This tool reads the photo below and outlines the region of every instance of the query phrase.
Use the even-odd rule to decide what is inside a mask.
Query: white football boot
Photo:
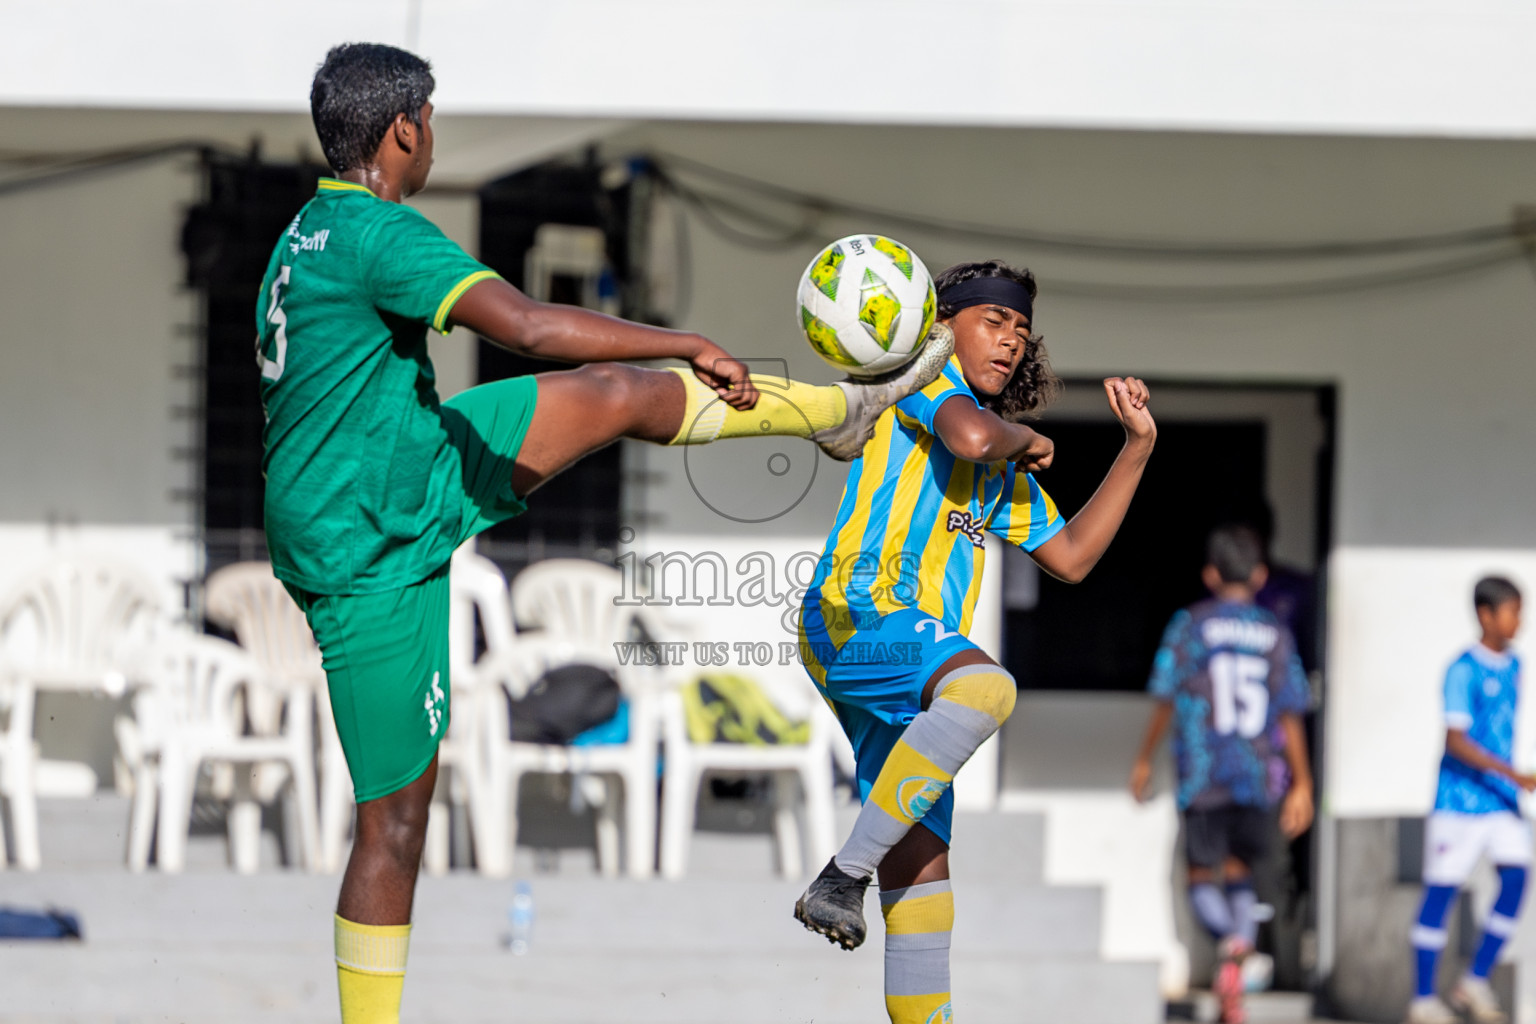
[[[1404,1024],[1461,1024],[1460,1017],[1444,1002],[1437,996],[1431,995],[1412,999]]]
[[[877,418],[889,407],[933,382],[948,363],[953,353],[954,335],[947,324],[935,323],[917,357],[905,367],[887,376],[861,380],[851,379],[836,383],[846,395],[847,413],[842,423],[812,434],[810,438],[834,459],[847,462],[859,457],[865,445],[873,435]]]
[[[1500,1006],[1488,980],[1467,975],[1458,984],[1451,996],[1451,1004],[1466,1013],[1474,1024],[1506,1024],[1508,1017]]]

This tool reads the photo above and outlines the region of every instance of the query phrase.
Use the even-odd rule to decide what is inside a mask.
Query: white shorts
[[[1530,824],[1512,811],[1483,814],[1470,814],[1436,811],[1429,814],[1425,829],[1424,878],[1426,885],[1459,886],[1466,882],[1485,853],[1495,866],[1528,866],[1532,859],[1532,834]]]

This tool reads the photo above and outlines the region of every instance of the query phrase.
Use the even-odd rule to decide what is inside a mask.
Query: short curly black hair
[[[1009,382],[997,396],[981,399],[982,405],[1006,420],[1017,423],[1037,416],[1062,390],[1062,382],[1052,371],[1042,333],[1035,331],[1032,317],[1030,337],[1019,365]],[[942,271],[934,280],[939,297],[937,319],[948,320],[960,310],[943,302],[942,292],[949,287],[978,278],[1004,278],[1024,286],[1033,301],[1038,293],[1036,279],[1028,269],[1017,268],[1003,261],[993,260],[957,264]]]
[[[324,155],[333,172],[338,174],[369,163],[396,117],[403,113],[412,124],[421,127],[420,113],[436,86],[428,62],[404,50],[383,44],[350,42],[331,48],[314,78],[310,97],[312,118]]]

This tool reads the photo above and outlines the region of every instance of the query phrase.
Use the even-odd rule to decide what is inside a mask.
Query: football
[[[840,239],[825,247],[807,266],[797,291],[797,319],[811,347],[831,366],[852,376],[871,377],[899,370],[919,352],[935,320],[936,296],[930,272],[910,248],[886,236],[858,233]]]

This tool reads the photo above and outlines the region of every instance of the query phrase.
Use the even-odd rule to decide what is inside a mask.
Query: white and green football
[[[909,247],[882,235],[856,234],[832,242],[810,262],[800,281],[797,296],[797,319],[812,348],[832,367],[859,378],[882,375],[899,369],[917,355],[935,320],[936,296],[929,270]]]

